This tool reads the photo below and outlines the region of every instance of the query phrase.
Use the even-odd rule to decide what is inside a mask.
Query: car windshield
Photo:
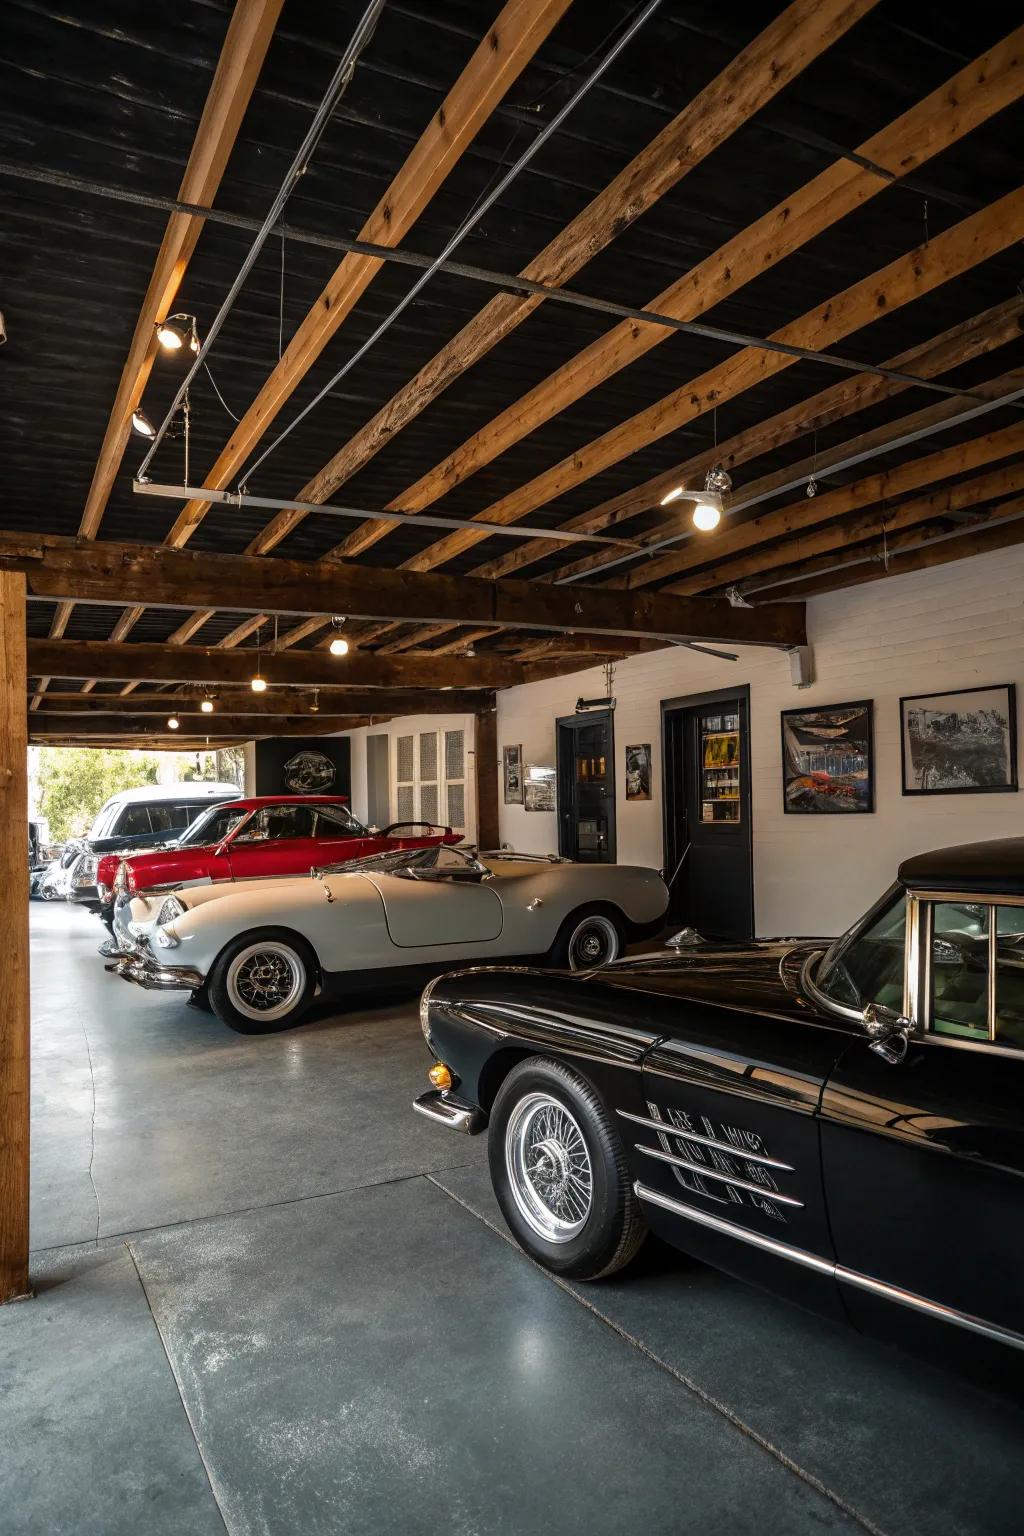
[[[872,1001],[897,1010],[903,1008],[904,946],[906,923],[906,892],[895,885],[849,930],[832,944],[818,965],[814,980],[815,986],[828,999],[842,1007],[860,1012]]]
[[[231,803],[210,808],[197,818],[179,839],[178,846],[189,845],[193,846],[219,843],[234,830],[249,813],[248,809]]]
[[[487,872],[470,850],[443,845],[433,845],[417,849],[394,849],[356,859],[352,859],[316,868],[311,874],[374,872],[414,876],[418,874],[455,875],[470,872],[481,875]]]

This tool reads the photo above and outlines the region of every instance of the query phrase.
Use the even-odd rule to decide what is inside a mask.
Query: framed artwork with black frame
[[[502,750],[503,764],[504,804],[524,804],[524,783],[521,744],[504,746]]]
[[[874,812],[873,700],[864,700],[841,704],[781,711],[784,812],[792,814],[843,815]]]
[[[1018,790],[1016,687],[1011,682],[900,698],[902,786],[903,795],[937,795],[1005,792]]]

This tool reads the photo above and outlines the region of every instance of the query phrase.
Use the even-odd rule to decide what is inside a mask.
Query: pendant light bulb
[[[180,722],[176,716],[173,715],[168,718],[166,724],[169,729],[175,731],[179,729]]]
[[[207,698],[202,700],[200,705],[201,711],[205,714],[210,714],[214,712],[214,702],[210,699]]]
[[[703,495],[695,504],[692,516],[694,527],[701,532],[709,532],[714,530],[718,525],[721,519],[721,508]]]
[[[339,637],[335,637],[330,643],[329,650],[331,655],[336,656],[343,656],[347,654],[349,650],[349,645],[348,641]]]
[[[262,693],[266,691],[267,687],[267,682],[258,672],[251,680],[251,688],[254,693]]]
[[[156,329],[157,339],[161,346],[167,351],[178,351],[185,345],[186,334],[174,320],[168,320],[159,324]]]
[[[155,437],[155,429],[145,412],[137,408],[132,414],[131,423],[133,430],[143,437],[151,439]]]

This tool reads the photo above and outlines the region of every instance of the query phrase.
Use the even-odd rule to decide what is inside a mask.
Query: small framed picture
[[[932,795],[1017,791],[1017,737],[1015,684],[1005,684],[900,698],[901,727],[902,787],[903,795]]]
[[[651,797],[652,774],[651,769],[651,743],[627,745],[625,749],[625,797],[627,801],[649,801]]]
[[[522,764],[522,745],[505,745],[502,750],[503,766],[504,804],[524,804],[524,784]]]
[[[553,812],[556,808],[556,771],[554,767],[531,765],[526,768],[525,781],[525,809],[529,812]]]
[[[869,813],[874,810],[873,701],[863,701],[781,712],[784,808],[785,813],[819,815]]]

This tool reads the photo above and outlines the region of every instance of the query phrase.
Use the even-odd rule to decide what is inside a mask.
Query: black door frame
[[[752,833],[752,801],[750,739],[751,733],[750,684],[729,687],[660,701],[662,760],[662,808],[664,871],[665,881],[672,879],[677,853],[670,868],[670,818],[680,791],[669,762],[669,731],[666,726],[666,714],[741,699],[745,705],[746,728],[741,734],[741,825],[746,843],[750,877],[748,918],[750,934],[755,934],[753,842]]]
[[[596,723],[604,723],[608,726],[609,743],[607,779],[610,793],[609,831],[607,841],[608,863],[617,863],[617,818],[615,754],[614,709],[584,711],[570,716],[556,718],[556,771],[559,853],[564,857],[573,857],[575,848],[566,850],[565,811],[571,814],[575,804],[575,774],[567,776],[568,756],[563,749],[563,731],[574,731]]]

